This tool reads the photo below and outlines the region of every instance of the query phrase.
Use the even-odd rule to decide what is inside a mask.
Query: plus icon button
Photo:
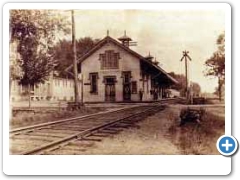
[[[232,147],[233,145],[234,144],[229,144],[229,140],[227,139],[226,138],[226,143],[221,145],[226,148],[226,151],[229,151],[229,147]]]
[[[223,135],[225,136],[221,136],[218,140],[216,144],[218,150],[221,154],[225,156],[229,156],[235,153],[237,149],[238,145],[237,141],[233,136],[229,136]]]

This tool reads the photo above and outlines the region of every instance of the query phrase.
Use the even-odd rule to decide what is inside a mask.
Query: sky
[[[213,52],[217,50],[216,40],[220,34],[224,32],[225,28],[225,11],[209,10],[204,11],[196,10],[189,11],[171,10],[75,10],[76,38],[87,37],[102,39],[107,35],[107,30],[109,30],[109,35],[116,39],[122,36],[125,30],[128,36],[132,38],[133,41],[137,42],[137,46],[130,48],[133,50],[144,56],[148,55],[149,53],[156,58],[162,68],[168,72],[174,72],[180,74],[185,74],[185,69],[184,62],[180,62],[182,55],[182,51],[187,50],[192,61],[188,63],[189,71],[189,80],[200,84],[202,92],[214,92],[215,87],[217,87],[217,79],[203,76],[206,69],[204,62],[212,56]]]

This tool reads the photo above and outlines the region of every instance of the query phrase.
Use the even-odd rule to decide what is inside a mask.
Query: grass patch
[[[36,112],[34,115],[31,113],[20,113],[16,116],[11,119],[10,124],[10,128],[12,129],[26,126],[38,124],[48,122],[55,121],[60,119],[69,118],[91,114],[106,110],[106,108],[98,107],[82,107],[81,109],[74,111],[70,111],[64,110],[60,111],[58,110],[52,111],[54,110],[48,111],[47,110],[43,111],[41,110]]]
[[[225,124],[225,118],[221,116],[219,116],[208,111],[203,115],[203,117],[201,123],[202,124],[192,123],[187,123],[184,125],[180,127],[179,124],[179,120],[175,121],[175,123],[171,126],[170,126],[168,130],[170,135],[172,136],[174,144],[176,144],[181,150],[183,155],[184,154],[192,154],[196,155],[205,154],[218,154],[218,152],[215,146],[215,144],[219,136],[224,134]]]

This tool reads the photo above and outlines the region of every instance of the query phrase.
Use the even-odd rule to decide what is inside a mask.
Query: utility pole
[[[185,51],[187,50],[183,51],[183,56],[180,61],[182,61],[184,58],[185,62],[185,69],[186,83],[186,90],[185,91],[187,99],[188,97],[188,68],[187,61],[189,58],[190,62],[192,60],[189,55],[188,56],[189,51]]]
[[[185,59],[184,57],[185,61],[185,68],[186,82],[186,89],[188,86],[188,72],[187,59],[187,55],[186,57],[187,52],[185,50],[184,55]]]
[[[75,23],[74,14],[74,10],[71,10],[72,20],[72,39],[73,55],[73,62],[74,78],[74,87],[75,99],[75,103],[78,104],[79,102],[79,95],[78,91],[79,93],[78,86],[78,76],[77,61],[76,47],[75,32]]]

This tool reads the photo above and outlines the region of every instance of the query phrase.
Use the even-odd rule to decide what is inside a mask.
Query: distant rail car
[[[203,97],[194,97],[193,100],[193,104],[205,104],[206,103],[206,99]]]

